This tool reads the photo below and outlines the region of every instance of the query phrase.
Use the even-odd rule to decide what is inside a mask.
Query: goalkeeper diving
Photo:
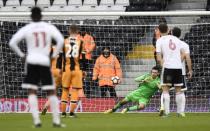
[[[152,72],[143,75],[136,78],[135,79],[136,82],[140,82],[139,83],[138,89],[135,90],[130,93],[122,100],[117,103],[114,107],[114,108],[107,110],[104,113],[106,114],[115,112],[118,109],[129,102],[136,102],[139,104],[123,109],[121,113],[125,113],[129,111],[140,110],[144,109],[149,102],[151,98],[155,93],[156,92],[161,88],[160,83],[160,78],[159,76],[160,72],[160,68],[156,66],[154,66],[151,71]]]

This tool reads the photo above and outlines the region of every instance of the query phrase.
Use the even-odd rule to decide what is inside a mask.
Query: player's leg
[[[71,94],[70,107],[70,115],[69,113],[70,117],[76,117],[75,113],[74,113],[77,106],[78,101],[79,99],[79,95],[78,97],[79,93],[79,90],[76,88],[72,88],[71,90]]]
[[[50,102],[50,108],[52,112],[52,116],[53,126],[56,127],[62,127],[62,125],[60,119],[59,101],[57,96],[56,95],[56,90],[53,80],[50,69],[51,68],[47,67],[42,66],[40,71],[41,77],[42,89],[47,91],[48,98]]]
[[[29,89],[28,101],[30,109],[30,111],[32,114],[33,122],[35,127],[41,127],[41,121],[39,115],[38,104],[38,100],[36,92],[37,92],[38,86],[39,80],[40,82],[39,66],[28,64],[27,67],[27,74],[22,85],[22,88]]]
[[[136,90],[130,93],[122,100],[117,103],[114,107],[114,108],[108,110],[104,112],[106,114],[115,112],[117,109],[121,107],[127,103],[131,101],[138,101],[139,100],[141,95],[140,94],[139,90]]]
[[[170,98],[169,91],[169,87],[172,86],[173,81],[172,80],[174,71],[173,73],[173,69],[171,69],[163,68],[161,76],[162,80],[161,78],[162,91],[163,89],[162,93],[163,97],[163,106],[165,110],[165,114],[163,115],[168,115],[170,112]]]
[[[183,80],[183,85],[181,89],[181,92],[183,92],[182,101],[180,112],[183,114],[185,112],[185,108],[186,100],[185,92],[187,89],[187,85],[186,76],[184,75],[182,76]]]
[[[174,84],[176,91],[176,97],[177,111],[178,115],[182,117],[185,117],[184,111],[182,109],[184,108],[181,106],[185,105],[185,95],[183,91],[181,91],[181,89],[183,85],[183,81],[182,70],[180,69],[181,70],[177,70],[174,76],[175,77],[174,80]]]
[[[116,98],[117,97],[116,92],[114,87],[110,86],[109,87],[110,97]]]
[[[139,96],[138,98],[136,96],[136,99],[139,99],[138,102],[138,104],[130,107],[128,107],[124,109],[123,109],[121,113],[123,113],[123,114],[129,111],[143,110],[148,103],[149,103],[149,99]]]
[[[104,113],[107,114],[115,112],[115,111],[130,101],[126,98],[125,98],[121,100],[111,109],[106,110]]]
[[[69,91],[69,87],[62,87],[61,101],[61,117],[66,117],[66,109],[69,99],[69,94],[70,96]]]
[[[164,109],[163,95],[163,93],[161,93],[160,105],[159,116],[163,116],[165,112]]]
[[[185,115],[183,109],[182,111],[183,107],[183,103],[185,103],[185,97],[184,92],[181,91],[181,87],[178,87],[177,85],[176,90],[176,98],[177,110],[178,116],[180,116],[184,117]]]
[[[56,91],[59,86],[60,88],[62,84],[61,83],[62,79],[61,78],[60,70],[58,69],[55,69],[51,70],[51,71],[53,75],[54,81],[56,87]],[[42,113],[40,114],[45,115],[47,111],[50,106],[50,102],[51,101],[47,100],[42,109]]]
[[[36,94],[36,90],[32,89],[29,89],[28,104],[29,102],[30,111],[32,114],[34,125],[36,128],[42,127],[41,126],[41,121],[39,116],[38,103],[38,99]]]
[[[170,101],[169,88],[167,85],[164,85],[163,88],[163,94],[162,92],[163,98],[163,106],[165,110],[165,115],[168,115],[170,112]]]
[[[83,80],[83,75],[81,70],[76,70],[72,71],[72,82],[71,80],[72,86],[71,94],[70,109],[70,117],[76,117],[75,113],[74,113],[77,106],[77,105],[79,98],[79,89],[82,89],[83,85],[83,81],[82,78]]]
[[[50,101],[48,100],[47,100],[42,109],[42,110],[41,114],[44,115],[46,114],[48,109],[50,105]]]
[[[69,97],[71,97],[69,93],[69,89],[71,85],[71,79],[72,79],[71,75],[71,71],[68,69],[66,69],[65,72],[62,73],[62,88],[61,103],[61,113],[62,111],[61,117],[66,117],[66,108],[69,101]]]
[[[101,98],[102,96],[102,98],[106,96],[107,87],[105,86],[100,86]]]

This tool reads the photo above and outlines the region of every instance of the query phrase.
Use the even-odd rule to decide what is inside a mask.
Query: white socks
[[[160,110],[164,110],[164,103],[163,96],[163,92],[161,95],[161,104],[160,102],[161,106],[160,104]]]
[[[184,113],[185,107],[185,105],[186,101],[184,92],[177,92],[176,95],[176,99],[177,109],[177,113]]]
[[[58,124],[60,124],[60,120],[59,107],[59,101],[57,97],[58,96],[53,95],[52,96],[48,96],[50,97],[48,98],[50,102],[50,107],[52,112],[53,122],[53,123]]]
[[[32,114],[33,120],[35,125],[41,123],[40,117],[39,116],[38,103],[37,96],[33,94],[31,95],[29,95],[28,98],[28,102],[30,107],[30,111]],[[50,105],[52,113],[53,121],[53,123],[58,124],[60,124],[60,120],[59,107],[59,102],[57,96],[53,95],[54,96],[49,96]]]
[[[38,103],[37,96],[34,94],[32,94],[28,96],[28,102],[30,107],[30,111],[32,114],[33,120],[35,125],[41,123],[41,121],[39,117]]]
[[[170,97],[168,92],[164,92],[162,93],[163,97],[163,103],[165,111],[165,113],[166,115],[170,113]]]

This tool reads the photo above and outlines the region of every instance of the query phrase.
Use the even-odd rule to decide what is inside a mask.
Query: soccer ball
[[[113,84],[118,84],[120,80],[121,79],[117,76],[115,76],[111,78]]]

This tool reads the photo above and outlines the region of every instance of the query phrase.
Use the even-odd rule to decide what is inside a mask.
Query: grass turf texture
[[[157,113],[135,113],[121,114],[117,113],[113,114],[91,113],[90,114],[86,113],[78,114],[78,118],[73,118],[65,117],[67,118],[62,118],[62,122],[68,126],[65,128],[53,128],[51,120],[51,114],[47,114],[46,116],[41,116],[42,122],[42,128],[37,129],[32,127],[32,119],[31,114],[26,114],[4,113],[0,113],[0,131],[35,131],[33,130],[40,131],[60,131],[58,130],[67,131],[210,131],[210,113],[187,113],[185,118],[181,118],[176,116],[176,114],[171,114],[171,116],[167,118],[163,118],[159,117]]]

